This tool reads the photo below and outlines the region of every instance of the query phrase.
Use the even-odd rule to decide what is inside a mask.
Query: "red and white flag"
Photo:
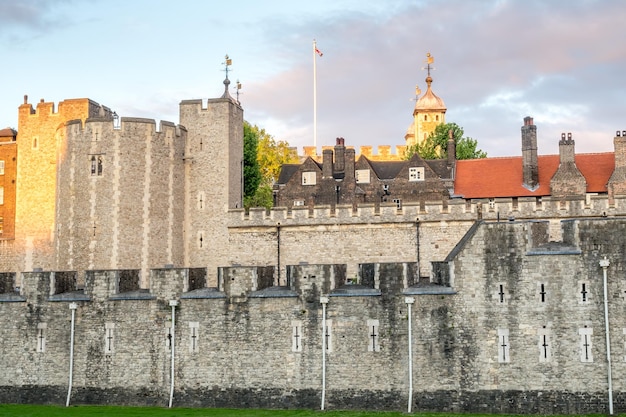
[[[315,52],[321,57],[323,56],[323,54],[316,46],[315,48]]]

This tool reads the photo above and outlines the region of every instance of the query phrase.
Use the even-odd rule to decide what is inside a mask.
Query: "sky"
[[[446,122],[456,122],[490,157],[521,155],[521,127],[525,116],[532,116],[538,129],[538,154],[557,154],[561,132],[572,132],[577,153],[612,152],[615,132],[626,129],[626,2],[619,0],[369,0],[319,0],[308,2],[288,0],[233,0],[229,1],[161,0],[0,0],[0,127],[17,127],[17,110],[26,93],[34,105],[41,99],[58,103],[65,99],[87,97],[116,111],[121,117],[143,117],[178,123],[178,105],[181,100],[220,97],[224,91],[224,56],[230,55],[231,96],[236,79],[242,83],[239,98],[247,121],[299,149],[313,145],[313,39],[324,56],[316,58],[317,146],[334,145],[336,137],[343,137],[347,146],[402,145],[412,118],[416,86],[426,92],[424,65],[427,52],[435,58],[432,89],[447,105]]]

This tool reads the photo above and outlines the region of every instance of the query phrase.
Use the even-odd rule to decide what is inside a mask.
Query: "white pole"
[[[69,407],[71,395],[73,380],[73,369],[74,347],[75,323],[75,312],[77,308],[77,303],[70,303],[69,307],[71,311],[71,326],[70,349],[70,356],[69,360],[70,364],[69,371],[69,375],[68,392],[66,402],[66,407]]]
[[[407,413],[411,413],[412,408],[413,388],[413,381],[412,358],[412,305],[415,300],[413,297],[406,297],[405,302],[408,308],[408,365],[409,383],[408,402]]]
[[[325,407],[326,376],[326,306],[328,302],[328,297],[320,296],[320,302],[323,308],[322,327],[322,382],[321,405],[321,410],[323,411]]]
[[[613,402],[612,383],[611,364],[610,341],[609,325],[608,306],[607,274],[607,270],[610,264],[609,260],[605,257],[599,263],[603,270],[603,281],[604,303],[604,316],[605,326],[606,344],[607,366],[608,390],[609,410],[609,414],[613,415]]]
[[[170,379],[171,381],[169,403],[169,408],[172,408],[173,399],[174,391],[175,367],[175,311],[178,301],[174,300],[170,300],[169,303],[171,307],[171,340],[170,344],[171,348],[171,374]]]
[[[316,60],[317,52],[316,41],[314,38],[313,43],[313,108],[314,106],[313,112],[314,124],[313,128],[314,132],[313,145],[315,148],[315,153],[317,156],[317,110],[316,77]]]

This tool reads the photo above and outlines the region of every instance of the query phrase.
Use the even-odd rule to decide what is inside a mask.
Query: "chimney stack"
[[[532,118],[528,116],[524,118],[524,124],[521,129],[522,137],[522,153],[523,175],[523,186],[530,190],[534,190],[539,186],[539,182],[537,146],[537,130]]]

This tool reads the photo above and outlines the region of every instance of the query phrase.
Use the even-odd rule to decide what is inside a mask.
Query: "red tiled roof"
[[[514,157],[490,158],[467,160],[459,160],[456,164],[455,187],[454,194],[466,199],[473,198],[517,197],[532,196],[550,196],[550,181],[559,166],[559,155],[544,155],[538,157],[539,185],[537,189],[532,191],[523,186],[522,156]],[[614,153],[610,153],[580,154],[575,155],[576,165],[586,179],[587,183],[587,192],[594,193],[607,193],[607,183],[614,169]]]

